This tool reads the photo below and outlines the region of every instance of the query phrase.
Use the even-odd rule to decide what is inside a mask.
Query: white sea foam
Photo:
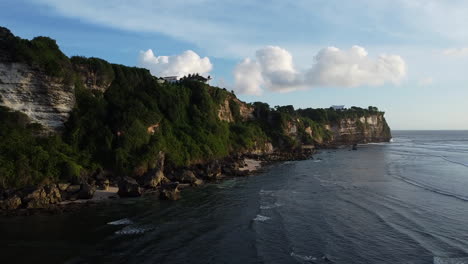
[[[261,215],[257,215],[253,220],[253,221],[257,221],[264,222],[272,218],[265,216]]]
[[[300,255],[293,252],[291,252],[290,256],[306,261],[313,261],[317,260],[317,258],[312,256],[310,256]]]
[[[283,205],[279,203],[275,203],[273,204],[262,205],[261,204],[260,209],[265,210],[276,208],[281,206]]]
[[[142,227],[128,226],[124,228],[115,232],[116,235],[137,235],[142,234],[152,229],[153,228]]]
[[[134,223],[130,220],[131,219],[126,218],[122,219],[106,223],[109,225],[129,225]]]

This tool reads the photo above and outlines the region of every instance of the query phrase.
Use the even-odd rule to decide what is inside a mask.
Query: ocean
[[[279,163],[268,167],[262,172],[246,178],[237,178],[184,191],[181,200],[176,202],[160,201],[154,198],[122,199],[59,215],[0,218],[0,261],[4,263],[261,263],[468,263],[468,131],[393,131],[393,142],[361,145],[354,152],[348,147],[331,150],[322,150],[310,160]]]

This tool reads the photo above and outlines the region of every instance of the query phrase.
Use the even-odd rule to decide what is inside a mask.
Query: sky
[[[102,58],[113,63],[148,68],[154,76],[186,75],[193,72],[214,77],[210,84],[233,90],[239,98],[247,102],[262,101],[274,105],[293,105],[297,108],[324,108],[337,105],[366,107],[372,105],[386,112],[386,119],[392,129],[468,129],[468,18],[468,0],[299,0],[291,1],[269,0],[19,0],[0,0],[0,25],[9,28],[15,35],[30,39],[39,35],[53,37],[67,56],[77,55]]]

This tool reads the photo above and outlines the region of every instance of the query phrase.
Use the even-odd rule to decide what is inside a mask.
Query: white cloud
[[[235,88],[240,93],[260,95],[263,89],[272,91],[285,92],[301,89],[315,87],[319,86],[324,87],[331,87],[381,86],[387,83],[398,84],[406,75],[406,64],[402,57],[395,55],[381,55],[374,59],[368,56],[367,51],[363,48],[358,46],[354,46],[349,50],[343,50],[333,47],[325,48],[319,51],[315,57],[312,67],[304,71],[297,71],[293,63],[293,59],[290,53],[286,50],[279,47],[269,46],[256,51],[256,60],[246,59],[236,67],[234,71],[235,81]]]
[[[307,74],[308,83],[317,86],[339,86],[343,87],[370,86],[379,86],[389,82],[397,85],[406,74],[406,64],[400,56],[394,55],[381,55],[376,59],[369,58],[367,52],[364,48],[357,46],[353,46],[350,50],[346,51],[333,47],[329,47],[321,50],[317,55],[315,59],[315,64]]]
[[[464,57],[468,56],[468,48],[455,48],[451,49],[447,49],[442,52],[443,55],[457,57]]]
[[[235,85],[235,89],[239,94],[262,95],[262,90],[261,86],[265,83],[262,74],[261,70],[261,66],[256,61],[252,61],[250,58],[246,58],[239,64],[235,67],[234,72]]]
[[[144,52],[140,52],[139,62],[139,66],[149,69],[152,74],[159,77],[164,76],[176,76],[181,77],[190,74],[196,73],[203,74],[207,73],[211,71],[213,67],[210,61],[207,57],[202,58],[196,53],[190,50],[188,50],[179,55],[169,56],[156,56],[151,49]]]

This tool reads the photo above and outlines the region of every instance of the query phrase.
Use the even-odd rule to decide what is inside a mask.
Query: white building
[[[174,83],[178,81],[178,76],[166,76],[168,77],[163,77],[163,80],[166,82],[170,83]]]
[[[345,109],[345,105],[332,105],[331,108],[333,108],[335,110],[344,110]]]

